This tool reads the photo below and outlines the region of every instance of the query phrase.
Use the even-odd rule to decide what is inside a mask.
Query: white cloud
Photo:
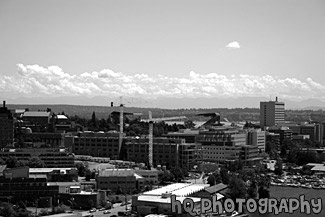
[[[85,72],[80,75],[72,75],[63,71],[59,66],[51,66],[46,68],[38,65],[28,65],[18,64],[17,74],[13,76],[6,76],[0,75],[0,95],[11,97],[23,96],[24,97],[49,97],[72,96],[102,96],[117,97],[121,95],[128,97],[154,98],[159,97],[263,97],[271,95],[285,96],[293,100],[306,99],[312,97],[325,101],[325,86],[309,78],[305,80],[300,80],[296,78],[280,78],[269,75],[263,76],[258,76],[245,74],[237,75],[226,75],[214,73],[206,74],[202,74],[192,71],[186,76],[181,78],[177,78],[160,75],[137,74],[133,75],[128,75],[121,72],[115,72],[109,69],[104,69],[98,72],[89,73]]]
[[[236,41],[232,41],[234,42],[230,42],[230,43],[226,45],[226,48],[231,49],[239,49],[241,47],[239,43]]]

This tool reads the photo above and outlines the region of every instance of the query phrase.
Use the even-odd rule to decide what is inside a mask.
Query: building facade
[[[18,160],[28,161],[30,159],[34,157],[37,157],[44,162],[45,166],[49,168],[62,167],[62,168],[66,167],[70,168],[74,167],[74,155],[68,151],[64,149],[54,148],[15,148],[17,149],[11,148],[6,148],[1,152],[0,153],[0,159],[1,157],[4,161],[5,160],[10,157],[14,157]]]
[[[166,138],[160,137],[162,138],[153,138],[153,162],[155,166],[161,165],[169,168],[177,166],[188,170],[192,168],[196,164],[199,159],[200,149],[200,145],[193,143],[186,143],[184,139],[178,139]],[[148,156],[149,152],[149,144],[147,138],[140,138],[138,139],[134,138],[130,138],[125,141],[125,146],[127,154],[127,160],[132,161],[138,163],[145,163],[147,164],[149,160]]]
[[[260,102],[260,125],[263,130],[265,127],[269,127],[277,125],[280,125],[285,123],[285,103],[283,102],[279,102],[278,103],[277,96],[275,101],[264,102]]]
[[[77,155],[89,155],[95,157],[107,157],[113,159],[118,159],[120,154],[119,151],[119,134],[115,132],[100,133],[92,132],[80,132],[78,133],[73,133],[69,135],[65,136],[65,147],[71,148],[72,152]]]
[[[264,131],[253,129],[249,130],[247,130],[247,145],[257,146],[260,153],[265,152],[266,136],[265,131]]]
[[[0,149],[5,147],[8,145],[12,145],[14,141],[14,120],[13,115],[10,110],[6,107],[6,105],[5,100],[3,103],[3,107],[0,107]]]

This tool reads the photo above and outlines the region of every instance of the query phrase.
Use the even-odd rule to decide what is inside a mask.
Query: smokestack
[[[278,101],[278,97],[276,97],[276,103]]]
[[[6,101],[3,101],[3,106],[5,109],[6,105]]]

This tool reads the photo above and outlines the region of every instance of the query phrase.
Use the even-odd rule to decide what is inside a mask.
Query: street
[[[84,216],[88,214],[94,215],[94,217],[97,216],[104,216],[108,217],[114,215],[118,216],[118,214],[117,213],[122,211],[126,211],[126,209],[130,210],[131,208],[131,200],[130,202],[129,200],[130,204],[125,205],[121,206],[121,203],[119,203],[113,204],[113,208],[111,209],[110,210],[111,213],[107,214],[104,214],[104,211],[100,211],[96,210],[98,211],[91,213],[88,212],[90,211],[82,211],[82,216]]]

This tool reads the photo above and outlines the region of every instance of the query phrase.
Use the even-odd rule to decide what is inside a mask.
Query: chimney
[[[3,108],[7,107],[6,106],[6,101],[3,101]]]
[[[276,97],[276,103],[278,101],[278,97]]]

